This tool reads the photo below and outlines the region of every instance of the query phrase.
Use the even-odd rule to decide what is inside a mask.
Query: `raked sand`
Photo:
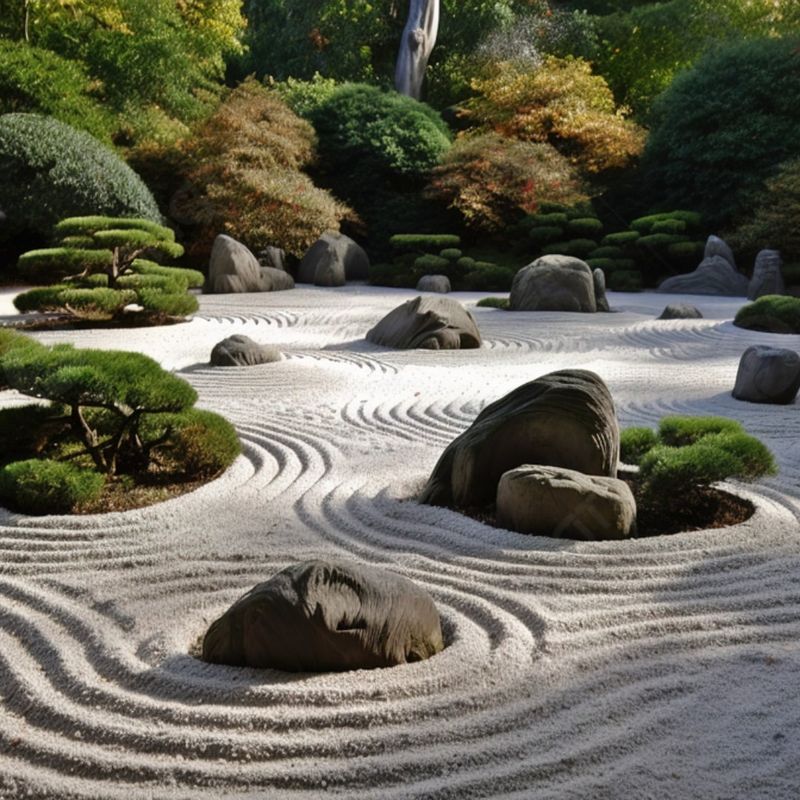
[[[227,415],[238,427],[245,453],[224,476],[196,492],[149,509],[106,516],[29,518],[0,511],[0,797],[75,798],[404,798],[779,799],[800,797],[800,408],[739,403],[730,397],[739,356],[749,343],[774,342],[800,350],[800,338],[750,333],[731,326],[740,301],[693,297],[705,320],[654,322],[669,297],[611,293],[615,315],[526,314],[476,309],[485,348],[460,352],[394,352],[365,344],[365,331],[413,292],[355,287],[205,298],[194,322],[166,328],[38,334],[43,341],[140,350],[182,375],[198,389],[201,405]],[[581,543],[512,534],[411,500],[444,448],[486,404],[527,380],[567,366],[595,370],[610,384],[622,424],[654,425],[665,413],[720,414],[738,419],[773,448],[782,470],[776,478],[742,489],[758,506],[754,518],[733,528],[617,543]],[[384,670],[318,675],[297,675],[205,665],[189,654],[208,624],[243,592],[293,561],[327,554],[377,564],[408,576],[432,592],[443,617],[448,647],[430,661]],[[206,364],[212,345],[235,332],[281,347],[285,361],[254,368],[212,369]],[[10,312],[8,291],[0,299],[0,314]],[[479,295],[452,295],[472,307]],[[23,402],[6,391],[0,405]]]

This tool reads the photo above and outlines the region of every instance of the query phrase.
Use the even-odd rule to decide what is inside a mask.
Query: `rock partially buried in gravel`
[[[340,233],[329,231],[323,234],[309,249],[303,257],[298,268],[297,278],[298,282],[330,287],[343,286],[349,280],[367,280],[369,276],[369,259],[365,251],[355,241]]]
[[[453,299],[442,297],[417,297],[394,309],[366,334],[367,340],[375,344],[398,349],[468,349],[481,347],[481,335],[473,317],[462,305]]]
[[[757,254],[753,275],[750,281],[747,295],[749,300],[755,300],[766,295],[780,295],[785,294],[786,288],[782,273],[782,261],[779,251],[764,249]]]
[[[696,306],[689,304],[669,304],[664,309],[662,313],[657,319],[662,320],[695,319],[703,318],[703,314]]]
[[[416,287],[416,291],[424,292],[447,293],[451,292],[451,284],[449,278],[444,275],[425,275],[420,278]]]
[[[800,354],[792,350],[760,345],[756,345],[747,349],[741,357],[732,396],[739,400],[757,403],[788,404],[793,402],[800,388]]]
[[[541,465],[525,465],[502,474],[497,491],[497,525],[519,532],[553,537],[588,540],[626,539],[636,531],[636,504],[632,492],[626,483],[615,478],[586,475],[577,471]]]
[[[736,269],[732,252],[726,243],[717,237],[711,235],[706,243],[704,259],[693,272],[668,278],[660,284],[657,291],[663,293],[678,293],[723,296],[747,296],[749,280]]]
[[[203,640],[202,659],[212,663],[300,672],[317,672],[380,668],[424,660],[444,649],[438,610],[428,593],[407,579],[387,571],[353,563],[318,560],[293,565],[252,589],[211,625]]]
[[[540,258],[518,271],[513,280],[509,299],[511,310],[530,311],[542,311],[597,312],[598,308],[595,290],[595,278],[589,265],[579,259],[561,255],[548,255]]]
[[[541,464],[575,470],[586,474],[615,477],[619,453],[619,428],[613,401],[607,386],[597,374],[584,370],[561,370],[527,383],[486,407],[467,430],[454,440],[445,450],[434,469],[420,498],[421,502],[433,505],[466,507],[487,505],[495,500],[498,483],[503,473],[525,464]]]
[[[282,357],[278,349],[270,345],[262,345],[243,335],[234,335],[221,341],[215,345],[211,353],[210,362],[213,366],[252,366],[280,361]]]

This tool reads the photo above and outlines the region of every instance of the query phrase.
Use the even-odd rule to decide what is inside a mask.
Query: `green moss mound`
[[[767,295],[743,307],[737,312],[734,322],[735,326],[752,330],[784,334],[800,334],[800,298],[776,295]]]
[[[105,482],[101,474],[63,462],[38,459],[31,459],[7,464],[0,471],[0,500],[14,510],[33,515],[70,513],[78,507],[99,497]]]

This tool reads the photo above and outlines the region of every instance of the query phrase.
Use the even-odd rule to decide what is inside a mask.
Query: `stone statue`
[[[417,99],[421,98],[422,83],[429,58],[437,38],[440,12],[440,0],[410,0],[409,15],[402,36],[401,44],[396,66],[395,81],[396,90],[400,93]]]

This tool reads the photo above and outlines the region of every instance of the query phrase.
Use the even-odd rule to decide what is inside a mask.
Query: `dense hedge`
[[[768,295],[762,297],[751,303],[744,306],[738,311],[734,320],[734,324],[739,327],[753,330],[785,334],[800,334],[800,298],[790,296]]]
[[[35,234],[46,240],[50,237],[54,225],[64,217],[91,214],[105,214],[115,216],[136,216],[159,222],[161,218],[155,200],[140,178],[114,153],[89,134],[51,118],[33,114],[7,114],[0,117],[0,206],[8,216],[2,233],[9,236],[21,231]]]

